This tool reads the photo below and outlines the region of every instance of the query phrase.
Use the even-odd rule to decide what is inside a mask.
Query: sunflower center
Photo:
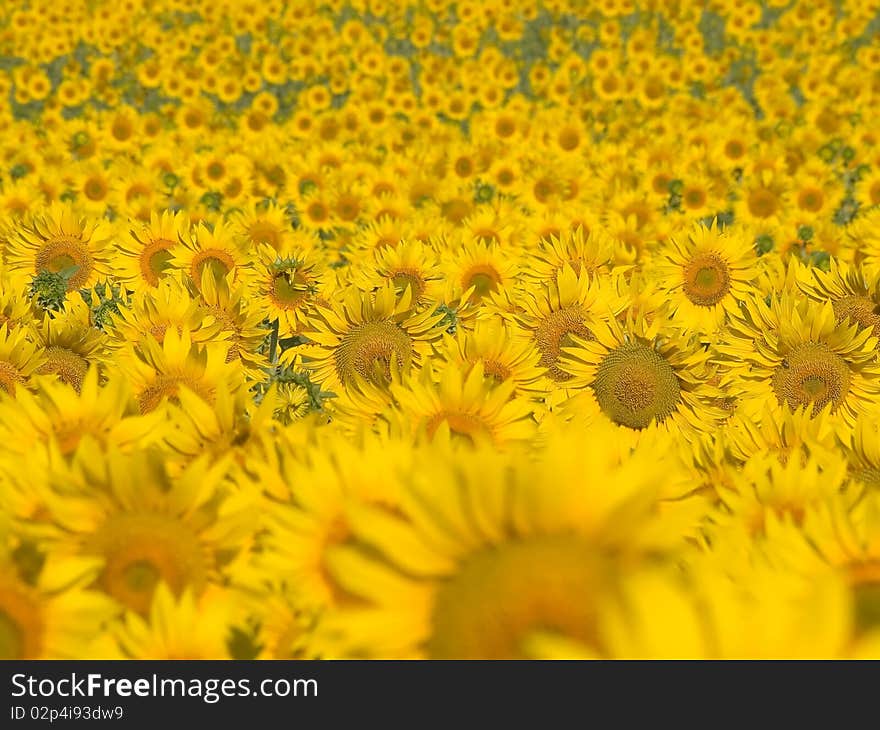
[[[772,386],[780,403],[787,403],[791,409],[812,404],[814,416],[830,402],[832,405],[832,411],[836,410],[846,397],[850,384],[850,372],[845,360],[821,343],[805,343],[796,348],[776,369],[772,378]]]
[[[501,361],[487,359],[483,361],[484,376],[493,378],[497,382],[503,382],[509,378],[512,374],[510,368]]]
[[[854,468],[849,471],[854,480],[864,485],[876,490],[880,490],[880,468],[873,466],[866,466],[858,468]]]
[[[541,355],[540,365],[548,369],[548,375],[557,382],[564,382],[574,376],[565,372],[558,367],[558,362],[563,347],[575,345],[571,335],[576,335],[584,339],[593,340],[593,334],[584,323],[584,313],[581,307],[571,306],[551,313],[539,324],[534,333],[534,337]]]
[[[848,295],[831,303],[838,322],[853,320],[859,325],[859,329],[871,329],[874,336],[880,336],[880,304],[875,303],[872,299],[866,296],[854,295]]]
[[[172,256],[170,249],[175,245],[172,241],[165,239],[157,239],[152,241],[144,248],[139,257],[141,274],[144,280],[151,286],[158,286],[160,276],[169,268]]]
[[[0,361],[0,389],[4,390],[9,395],[14,397],[16,385],[24,382],[24,379],[18,369],[10,363],[4,361]]]
[[[37,374],[54,374],[63,382],[72,386],[79,393],[89,365],[87,360],[77,353],[69,349],[57,346],[50,346],[46,351],[47,362],[38,369]]]
[[[779,202],[777,196],[772,190],[765,188],[757,188],[748,196],[748,207],[751,214],[756,217],[761,218],[768,218],[775,214],[778,208]]]
[[[207,386],[196,379],[189,376],[176,374],[159,374],[142,392],[139,398],[140,413],[144,414],[152,411],[166,398],[173,402],[177,402],[180,386],[185,386],[209,403],[213,402],[213,394]]]
[[[86,245],[81,239],[71,236],[60,236],[46,240],[42,247],[37,251],[35,259],[35,272],[48,271],[55,273],[76,266],[76,270],[67,282],[67,291],[73,291],[83,287],[91,274],[93,265],[93,259]]]
[[[42,653],[44,629],[41,605],[26,587],[10,576],[0,578],[0,660],[7,660],[37,658]]]
[[[188,586],[198,591],[205,584],[209,568],[204,548],[195,533],[179,520],[160,514],[139,513],[113,515],[90,539],[89,550],[105,558],[105,568],[97,581],[103,590],[131,609],[145,614],[149,611],[154,591],[159,582],[164,581],[177,596]]]
[[[284,309],[293,309],[300,305],[307,295],[306,285],[310,282],[301,272],[297,271],[291,276],[290,272],[281,272],[273,275],[271,298],[278,307]]]
[[[256,221],[249,228],[248,233],[250,240],[256,244],[262,243],[270,245],[277,250],[281,241],[281,235],[279,230],[273,225],[267,221]]]
[[[426,431],[429,438],[433,438],[441,424],[446,423],[452,436],[473,445],[480,441],[492,436],[492,431],[478,415],[470,413],[454,411],[441,411],[430,418],[426,425]]]
[[[501,279],[497,271],[491,266],[487,264],[480,264],[470,268],[462,279],[463,288],[468,289],[473,287],[472,301],[476,302],[492,292],[496,292]]]
[[[684,266],[683,275],[683,290],[688,299],[697,306],[713,306],[722,300],[729,291],[731,282],[729,268],[720,256],[711,252],[696,256]]]
[[[506,543],[479,551],[467,558],[455,575],[440,586],[436,594],[431,619],[431,634],[426,643],[426,655],[432,659],[528,659],[524,644],[537,633],[554,632],[592,647],[597,645],[596,602],[592,600],[603,581],[595,550],[574,536],[540,536]]]
[[[409,365],[412,355],[412,341],[405,331],[392,321],[381,321],[360,324],[352,328],[343,338],[336,350],[335,357],[336,371],[343,383],[348,383],[357,374],[378,385],[389,382],[391,378],[391,364],[393,359],[399,369],[406,369]]]
[[[824,196],[820,190],[813,188],[809,188],[801,191],[798,197],[798,204],[801,209],[813,212],[817,212],[821,210],[824,202]]]
[[[198,253],[193,259],[191,266],[191,278],[197,283],[201,281],[202,273],[207,266],[216,279],[220,279],[226,276],[235,267],[235,263],[231,255],[226,251],[219,249],[208,249]]]
[[[604,413],[618,424],[634,429],[646,428],[653,420],[661,422],[675,411],[681,399],[680,384],[672,366],[657,352],[646,345],[635,343],[626,343],[608,353],[598,366],[593,387],[597,401]]]
[[[398,290],[403,291],[408,286],[410,287],[413,297],[418,298],[423,294],[426,288],[426,282],[418,270],[410,268],[399,269],[389,277]]]

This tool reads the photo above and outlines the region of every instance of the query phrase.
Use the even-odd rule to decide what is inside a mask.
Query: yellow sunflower
[[[643,564],[648,551],[658,558],[682,543],[682,525],[675,521],[655,522],[656,494],[672,471],[661,454],[638,452],[622,463],[609,456],[604,444],[614,440],[614,428],[606,423],[585,439],[574,433],[558,440],[540,455],[500,454],[491,449],[450,453],[448,446],[422,447],[416,458],[421,467],[406,473],[399,505],[392,511],[360,501],[352,528],[352,540],[326,550],[328,573],[358,600],[327,611],[315,631],[325,656],[368,658],[498,659],[541,658],[551,653],[549,647],[565,646],[564,656],[602,656],[608,648],[600,627],[605,612],[626,612],[619,600],[620,589]]]
[[[47,362],[45,355],[30,338],[28,329],[24,327],[18,327],[11,331],[8,323],[3,323],[0,327],[0,388],[8,394],[14,396],[18,386],[25,385],[30,377]]]
[[[442,331],[438,325],[444,316],[429,309],[418,312],[412,308],[412,291],[408,287],[402,295],[398,295],[392,282],[371,294],[364,294],[353,288],[328,306],[318,306],[318,314],[307,336],[314,344],[302,349],[303,364],[314,372],[313,380],[321,384],[325,390],[331,391],[347,384],[357,375],[377,383],[390,380],[392,368],[396,368],[405,373],[414,367],[418,368],[432,341],[438,339]]]
[[[83,217],[70,206],[54,202],[50,207],[15,224],[7,249],[6,264],[10,272],[35,275],[45,271],[54,273],[71,272],[67,282],[67,292],[91,287],[100,279],[112,273],[109,262],[110,246],[113,230],[106,220],[89,220]]]
[[[236,282],[246,278],[246,270],[252,265],[251,256],[241,241],[235,236],[233,226],[220,220],[210,229],[203,221],[193,230],[192,235],[182,239],[182,245],[176,249],[169,263],[171,267],[186,273],[197,286],[201,283],[203,271],[207,268],[220,277],[231,274]]]
[[[796,283],[805,294],[813,299],[823,302],[830,301],[837,321],[843,324],[857,323],[859,330],[869,330],[873,336],[880,337],[880,270],[867,269],[849,265],[835,258],[831,258],[827,272],[815,267],[798,266]]]
[[[875,361],[877,340],[870,329],[860,329],[857,323],[839,322],[832,303],[797,299],[788,292],[770,299],[769,304],[756,297],[746,300],[742,316],[731,320],[727,334],[717,346],[719,363],[726,369],[724,379],[745,414],[758,414],[767,402],[792,410],[804,406],[809,407],[814,417],[826,408],[843,419],[843,425],[852,425],[859,412],[869,412],[874,398],[880,393],[880,365]]]
[[[172,330],[181,335],[184,330],[189,330],[192,342],[206,342],[224,339],[220,336],[222,321],[206,316],[205,306],[200,296],[194,296],[179,276],[169,275],[160,280],[156,288],[139,292],[132,296],[108,328],[111,338],[116,346],[122,346],[128,342],[139,342],[145,338],[150,338],[161,344],[167,332]]]
[[[740,301],[754,291],[753,281],[757,275],[756,267],[757,257],[751,240],[728,229],[720,230],[714,220],[711,226],[697,224],[681,235],[673,235],[658,257],[663,258],[654,265],[654,272],[659,288],[668,300],[671,322],[686,331],[694,331],[703,335],[713,335],[723,326],[729,312],[737,312]]]
[[[256,513],[251,499],[244,493],[230,494],[222,488],[227,463],[201,458],[172,477],[159,450],[151,448],[124,454],[112,448],[104,453],[95,450],[90,459],[83,459],[54,474],[45,507],[56,530],[46,536],[47,545],[59,555],[72,555],[100,559],[102,566],[94,585],[130,610],[147,616],[158,584],[165,582],[177,597],[189,589],[198,595],[219,578],[219,570],[240,550],[244,550],[255,528]]]
[[[592,339],[591,325],[599,320],[614,318],[623,308],[624,302],[615,297],[583,268],[579,275],[566,263],[555,277],[535,290],[527,291],[519,302],[523,312],[514,316],[519,326],[528,331],[541,356],[539,364],[547,369],[549,377],[557,383],[565,383],[572,379],[572,375],[561,367],[560,360],[564,348],[573,344],[572,336]]]
[[[166,398],[175,401],[182,386],[188,388],[208,403],[213,403],[218,389],[235,390],[243,384],[243,378],[240,363],[227,361],[229,346],[224,342],[212,342],[201,344],[195,342],[187,328],[180,333],[173,329],[168,329],[161,344],[152,339],[143,339],[135,344],[129,343],[121,354],[118,362],[121,372],[131,380],[135,397],[143,414],[155,410]]]
[[[188,217],[182,212],[165,211],[161,215],[155,211],[151,213],[149,223],[141,223],[131,228],[117,239],[116,250],[118,254],[116,275],[123,280],[128,288],[135,292],[140,292],[157,287],[161,278],[167,274],[171,268],[171,261],[177,249],[182,245],[182,241],[189,239],[190,225]]]
[[[333,277],[326,274],[320,255],[311,247],[289,251],[287,256],[280,255],[271,246],[261,245],[259,251],[255,277],[255,294],[260,307],[264,310],[266,319],[279,322],[279,335],[292,336],[309,328],[310,320],[315,314],[315,307],[322,295],[329,295],[332,290]]]
[[[511,380],[518,395],[534,394],[542,389],[538,383],[544,376],[545,368],[540,365],[541,355],[525,332],[515,332],[514,326],[498,320],[478,320],[472,329],[459,329],[454,336],[447,333],[443,336],[443,347],[439,354],[452,366],[469,369],[481,364],[485,377],[500,383]]]
[[[89,324],[89,308],[80,300],[69,303],[62,312],[52,317],[47,316],[34,327],[36,343],[40,346],[45,362],[37,369],[36,374],[41,375],[51,374],[79,391],[87,372],[91,369],[103,370],[110,360],[107,334]]]
[[[49,556],[42,568],[35,584],[24,580],[9,557],[4,556],[0,558],[0,660],[75,659],[92,655],[94,641],[102,632],[106,624],[119,609],[113,600],[96,591],[87,589],[100,569],[100,562],[92,559],[72,558]]]
[[[265,315],[245,297],[245,288],[240,284],[236,285],[232,283],[232,274],[219,277],[209,268],[204,268],[202,274],[199,289],[204,308],[204,314],[217,320],[221,326],[217,338],[224,338],[229,347],[225,362],[240,361],[244,373],[249,379],[262,381],[269,361],[260,349],[267,335],[267,331],[262,325]]]
[[[719,392],[711,385],[712,373],[708,354],[699,343],[670,330],[662,318],[655,318],[650,324],[641,314],[621,322],[615,319],[595,322],[590,339],[573,335],[574,346],[564,348],[560,368],[573,377],[568,383],[573,388],[589,387],[596,402],[607,418],[624,428],[640,430],[655,422],[685,435],[708,431],[723,420],[724,414],[713,402]]]
[[[475,445],[487,442],[499,447],[509,443],[528,439],[534,433],[533,404],[526,399],[515,395],[515,384],[511,379],[497,383],[491,378],[486,378],[483,363],[479,362],[466,371],[448,364],[435,382],[433,368],[429,365],[424,368],[417,379],[413,378],[391,385],[391,391],[397,403],[397,410],[404,424],[417,436],[447,441],[452,438]]]

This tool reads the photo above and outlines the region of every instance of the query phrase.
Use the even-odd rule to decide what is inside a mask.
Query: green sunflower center
[[[657,352],[644,344],[626,343],[608,353],[598,366],[593,386],[596,398],[603,412],[618,424],[634,429],[646,428],[653,420],[661,422],[676,410],[681,399],[680,383],[672,366]]]

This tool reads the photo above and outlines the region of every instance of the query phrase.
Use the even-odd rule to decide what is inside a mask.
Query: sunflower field
[[[0,658],[643,658],[880,657],[880,1],[859,0],[2,0],[0,18]]]

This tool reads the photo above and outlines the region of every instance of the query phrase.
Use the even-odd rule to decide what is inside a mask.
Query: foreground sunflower
[[[769,299],[769,304],[756,297],[746,301],[742,316],[731,320],[729,330],[718,347],[720,364],[726,369],[725,379],[737,393],[739,406],[746,415],[759,413],[766,403],[775,403],[780,408],[796,409],[807,406],[814,417],[827,408],[846,424],[852,425],[860,412],[867,412],[880,392],[880,367],[875,358],[877,339],[870,329],[860,328],[859,323],[839,322],[832,303],[798,299],[787,293]]]
[[[440,337],[442,330],[439,325],[444,315],[427,309],[420,312],[412,308],[412,291],[409,287],[399,296],[392,281],[371,294],[364,294],[353,288],[329,306],[319,306],[313,329],[307,336],[315,344],[302,349],[304,365],[314,372],[313,380],[322,384],[324,390],[332,391],[350,383],[356,375],[376,383],[391,381],[392,368],[404,373],[419,366],[432,341]]]
[[[490,450],[448,453],[448,445],[419,452],[420,469],[407,472],[399,506],[393,511],[359,503],[350,540],[327,551],[326,563],[333,578],[358,601],[330,610],[318,624],[316,639],[325,656],[452,659],[509,659],[548,656],[552,647],[566,646],[569,658],[577,652],[602,653],[606,649],[599,618],[607,611],[620,611],[619,590],[629,574],[638,570],[650,551],[657,557],[680,543],[682,525],[673,519],[661,525],[652,520],[657,492],[672,469],[646,451],[620,463],[608,455],[602,444],[613,437],[613,427],[605,425],[585,440],[574,434],[558,441],[539,459],[502,455]]]
[[[92,655],[94,641],[102,632],[106,623],[119,609],[109,597],[96,591],[88,590],[88,585],[100,568],[100,563],[94,560],[56,558],[50,557],[45,563],[35,584],[25,581],[10,558],[4,555],[0,560],[0,660],[73,659]]]
[[[42,272],[67,273],[66,285],[69,292],[82,288],[90,288],[101,278],[110,274],[109,256],[112,228],[107,221],[92,221],[85,218],[69,205],[56,203],[47,209],[15,224],[6,252],[6,264],[11,272],[34,276]]]
[[[52,490],[47,494],[46,507],[55,531],[46,541],[57,554],[97,558],[103,563],[94,585],[130,610],[147,616],[157,587],[164,581],[176,596],[190,590],[199,595],[217,577],[221,566],[245,546],[254,526],[255,514],[246,497],[230,497],[223,489],[224,462],[209,463],[207,459],[196,460],[172,478],[158,450],[153,447],[125,455],[114,448],[104,453],[93,446],[90,455],[83,455],[70,469],[60,469],[52,477]]]

